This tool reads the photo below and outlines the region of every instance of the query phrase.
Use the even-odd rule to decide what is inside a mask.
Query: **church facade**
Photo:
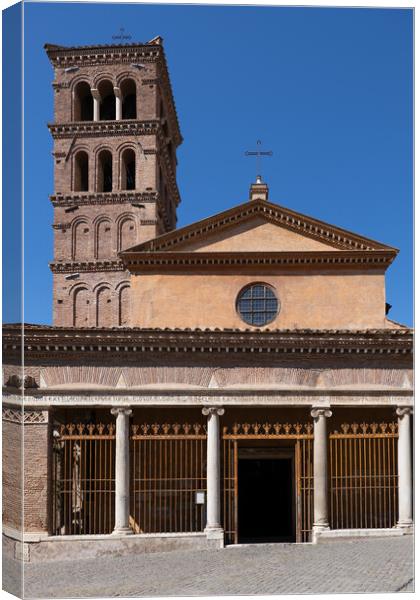
[[[3,327],[3,507],[4,541],[10,552],[24,560],[51,560],[64,556],[214,547],[246,542],[313,542],[355,535],[402,535],[412,533],[412,330],[386,318],[385,275],[398,250],[272,203],[267,185],[258,177],[243,204],[177,230],[175,213],[180,200],[176,179],[176,149],[182,141],[162,41],[159,37],[145,44],[79,47],[45,46],[54,70],[55,118],[49,126],[54,144],[54,194],[53,326],[9,324]]]

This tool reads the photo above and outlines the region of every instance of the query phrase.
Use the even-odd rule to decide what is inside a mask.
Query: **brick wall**
[[[3,498],[2,508],[3,514],[3,524],[17,530],[22,530],[23,523],[22,518],[22,454],[23,424],[8,421],[3,419],[2,430],[2,466],[3,486],[2,490]]]
[[[54,264],[53,325],[117,326],[130,323],[130,301],[127,285],[129,274],[110,264],[105,270],[97,261],[118,261],[118,252],[152,238],[176,226],[176,207],[180,197],[176,183],[176,150],[179,140],[172,97],[164,83],[167,74],[162,47],[154,46],[138,67],[128,61],[124,53],[118,58],[119,49],[115,52],[114,64],[95,65],[97,50],[86,50],[74,69],[55,68],[53,87],[55,91],[54,125],[60,126],[60,130],[53,130],[54,184]],[[82,84],[96,96],[104,83],[118,96],[128,79],[134,82],[136,91],[136,119],[127,122],[111,120],[96,122],[94,131],[89,129],[94,121],[85,121],[87,129],[79,122],[76,133],[65,128],[81,118],[77,106],[78,88]],[[128,148],[135,158],[135,187],[130,196],[126,191],[124,153]],[[112,191],[103,191],[103,151],[110,153],[112,180]],[[77,165],[82,152],[87,158],[87,189],[80,190],[81,175]],[[82,271],[74,280],[65,278]],[[116,123],[124,129],[115,130]],[[65,273],[62,266],[66,262]]]
[[[24,429],[24,471],[25,483],[24,506],[24,528],[26,532],[35,531],[48,531],[50,506],[49,473],[50,450],[49,445],[49,423],[43,423],[41,424],[25,424]]]

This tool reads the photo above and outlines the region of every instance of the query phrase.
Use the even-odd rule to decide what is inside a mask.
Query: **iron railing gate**
[[[396,525],[398,512],[398,477],[397,448],[398,432],[396,423],[366,423],[341,424],[341,432],[336,431],[329,435],[330,501],[330,524],[333,529],[360,528],[388,528]]]
[[[131,526],[136,533],[198,532],[205,529],[206,454],[206,432],[202,424],[154,424],[132,425],[130,462],[131,468],[131,497],[130,502]]]
[[[252,424],[246,423],[240,424],[236,423],[229,427],[225,426],[223,430],[222,445],[222,476],[223,526],[225,530],[225,543],[230,544],[238,543],[238,445],[245,445],[249,442],[258,441],[269,441],[271,446],[282,440],[290,443],[288,448],[294,448],[295,454],[295,465],[296,541],[307,542],[311,540],[313,517],[313,423],[304,424],[256,423]]]
[[[115,464],[115,424],[72,424],[61,425],[56,428],[53,440],[52,482],[53,488],[52,518],[54,535],[99,534],[111,533],[114,526]]]
[[[130,439],[130,525],[136,533],[195,532],[203,531],[205,524],[206,462],[206,429],[202,424],[155,424],[132,425]],[[342,424],[340,430],[329,434],[329,466],[330,526],[335,529],[352,528],[381,528],[395,526],[398,513],[398,462],[397,450],[398,432],[396,423]],[[55,427],[53,442],[52,479],[53,490],[52,529],[54,535],[109,534],[114,528],[115,480],[115,424],[71,423]],[[294,448],[296,542],[310,542],[313,519],[313,424],[236,423],[224,428],[221,442],[222,514],[226,543],[238,543],[238,448],[266,440],[270,446]]]

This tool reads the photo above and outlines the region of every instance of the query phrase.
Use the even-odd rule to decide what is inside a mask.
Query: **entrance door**
[[[238,543],[289,542],[295,542],[294,493],[294,472],[293,455],[287,452],[275,451],[270,453],[263,449],[244,449],[240,452],[238,462]]]

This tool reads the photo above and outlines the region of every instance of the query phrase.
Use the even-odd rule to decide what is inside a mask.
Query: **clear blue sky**
[[[389,318],[412,325],[412,10],[240,7],[29,3],[25,5],[25,262],[25,322],[51,323],[52,277],[47,264],[53,258],[52,210],[48,197],[53,191],[52,140],[45,124],[53,119],[53,72],[42,46],[46,42],[67,45],[112,43],[112,36],[123,26],[135,41],[147,41],[157,35],[163,36],[184,143],[178,150],[178,179],[182,200],[178,215],[181,226],[246,201],[255,172],[254,160],[244,157],[244,151],[253,148],[258,138],[275,154],[264,162],[263,175],[270,187],[270,200],[399,248],[401,252],[387,273],[387,301],[393,305]],[[5,321],[17,320],[16,302],[5,305]]]

